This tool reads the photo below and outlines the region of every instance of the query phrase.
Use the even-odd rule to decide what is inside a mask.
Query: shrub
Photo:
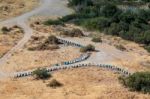
[[[111,4],[107,4],[103,6],[105,7],[102,8],[102,14],[107,17],[113,16],[118,10],[116,6],[116,5]]]
[[[99,37],[95,37],[91,39],[93,40],[91,41],[96,42],[102,42],[101,38]]]
[[[95,47],[92,45],[90,44],[86,46],[81,48],[80,51],[82,52],[95,51]]]
[[[120,50],[123,51],[127,50],[126,49],[123,45],[116,45],[115,47]]]
[[[57,19],[59,20],[53,20],[49,19],[49,20],[44,22],[44,25],[64,25],[64,24],[61,20]]]
[[[31,51],[38,50],[50,50],[59,49],[59,45],[56,44],[59,44],[58,39],[54,36],[52,35],[50,36],[43,42],[36,46],[32,46],[27,49]],[[40,40],[40,38],[38,37],[31,37],[35,40]]]
[[[83,5],[81,4],[89,5],[93,5],[93,4],[92,0],[69,0],[69,5],[72,6],[76,5],[74,6],[79,5]]]
[[[137,72],[127,77],[119,77],[120,82],[127,87],[129,87],[131,90],[136,91],[140,91],[146,93],[150,93],[150,72]]]
[[[71,37],[80,37],[84,36],[83,32],[79,29],[74,29],[70,30],[64,31],[60,34],[63,35]]]
[[[79,29],[74,29],[71,31],[71,35],[72,33],[74,37],[79,37],[84,36],[83,32]]]
[[[4,26],[5,27],[1,27],[3,28],[1,29],[4,34],[5,34],[10,31],[10,29]]]
[[[53,88],[60,87],[63,85],[61,83],[54,79],[48,84],[46,85]]]
[[[46,41],[45,40],[45,44],[59,44],[57,37],[53,35],[50,35]]]
[[[149,46],[145,46],[145,48],[150,54],[150,44]]]
[[[46,79],[52,76],[51,75],[51,74],[48,73],[46,69],[47,68],[39,68],[35,70],[34,70],[32,74],[32,75],[36,77],[36,79]]]

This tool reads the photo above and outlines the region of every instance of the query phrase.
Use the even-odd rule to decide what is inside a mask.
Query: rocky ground
[[[17,16],[25,12],[29,11],[34,8],[34,7],[38,5],[38,1],[37,3],[38,0],[29,0],[27,3],[26,0],[0,0],[0,12],[1,12],[0,16],[0,20],[7,19],[8,18]]]

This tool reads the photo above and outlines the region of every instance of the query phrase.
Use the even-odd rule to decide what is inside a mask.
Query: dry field
[[[75,28],[79,28],[84,31],[85,35],[98,36],[100,36],[101,37],[103,42],[101,43],[95,43],[91,41],[91,38],[87,37],[77,38],[73,38],[67,37],[67,39],[78,42],[85,45],[89,44],[93,44],[100,52],[96,53],[94,52],[90,60],[95,61],[93,62],[98,62],[102,63],[109,64],[119,65],[129,69],[129,70],[133,71],[137,71],[150,70],[150,54],[140,45],[130,41],[124,40],[118,37],[110,36],[102,34],[103,33],[91,32],[87,31],[77,26],[75,26],[71,24],[66,24],[66,26],[65,27],[59,26],[47,26],[40,24],[36,25],[33,21],[34,25],[32,24],[33,29],[37,31],[41,32],[45,34],[46,33],[50,33],[48,32],[54,33],[58,35],[64,30],[69,29]],[[122,51],[118,49],[115,47],[117,45],[121,45],[125,47],[127,49],[124,51]],[[42,23],[40,20],[39,23]],[[145,64],[147,65],[144,65]]]
[[[81,68],[69,70],[64,70],[52,73],[53,77],[47,80],[35,80],[31,77],[16,79],[4,79],[0,80],[0,99],[42,99],[46,98],[57,99],[149,99],[150,95],[136,92],[132,92],[130,91],[119,83],[118,78],[119,74],[108,71],[94,67],[90,67],[86,68]],[[140,45],[115,37],[103,35],[99,35],[102,37],[103,43],[97,43],[91,42],[91,38],[88,37],[76,38],[65,37],[67,39],[78,42],[82,44],[92,44],[96,46],[96,48],[100,52],[93,52],[92,57],[87,61],[92,61],[100,63],[120,65],[132,71],[137,71],[150,70],[149,66],[144,66],[142,63],[150,60],[150,54],[144,50]],[[38,44],[44,41],[40,39],[38,42],[34,42],[31,37],[31,39],[24,47],[24,48],[18,51],[9,59],[7,63],[2,66],[0,66],[0,70],[3,71],[10,72],[15,71],[26,70],[35,68],[40,67],[50,66],[51,64],[60,63],[63,61],[71,60],[77,57],[81,54],[78,48],[70,47],[62,47],[56,50],[32,51],[28,50],[29,47],[35,44]],[[66,27],[54,26],[46,26],[42,25],[35,21],[35,25],[31,25],[34,30],[33,37],[37,37],[44,38],[52,34],[55,35],[59,35],[63,28],[67,28],[70,29],[75,27],[78,28],[78,27],[71,25],[66,25]],[[45,86],[53,79],[57,80],[64,85],[63,86],[55,89]],[[121,51],[115,48],[115,44],[121,44],[126,47],[126,51]],[[83,31],[88,34],[95,34],[92,32]]]
[[[0,0],[0,12],[1,12],[0,16],[0,20],[7,19],[8,18],[17,16],[25,12],[29,11],[34,8],[34,7],[38,5],[38,1],[37,3],[38,0]]]
[[[33,51],[28,49],[32,46],[35,45],[40,45],[45,40],[35,40],[34,42],[33,37],[37,37],[41,38],[42,37],[43,39],[48,37],[49,35],[53,34],[53,32],[45,33],[34,32],[32,37],[29,42],[25,45],[25,47],[13,54],[11,58],[9,59],[8,59],[7,63],[2,66],[0,66],[0,70],[8,72],[17,71],[21,71],[25,70],[34,69],[39,67],[43,67],[50,66],[54,64],[61,63],[61,62],[73,60],[74,58],[78,58],[81,54],[78,48],[75,48],[70,46],[60,47],[59,49],[53,50],[35,50]]]
[[[16,44],[23,36],[23,32],[21,28],[19,27],[10,27],[11,30],[5,33],[4,34],[1,30],[0,33],[0,57],[1,57],[15,45],[16,45]]]
[[[3,86],[0,86],[0,99],[43,99],[47,98],[56,99],[149,99],[150,95],[135,92],[131,92],[126,88],[125,88],[118,82],[117,77],[120,75],[116,74],[115,74],[110,71],[105,71],[105,70],[92,67],[88,68],[81,68],[69,70],[63,70],[52,74],[53,77],[49,79],[44,81],[40,80],[33,80],[33,78],[26,78],[16,79],[12,80],[12,79],[1,80],[0,83]],[[46,86],[52,79],[56,79],[58,81],[64,85],[62,86],[54,89]]]

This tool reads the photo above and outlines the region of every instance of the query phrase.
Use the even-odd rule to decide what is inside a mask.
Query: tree
[[[90,6],[88,5],[93,5],[93,4],[92,0],[69,0],[69,5],[74,6],[81,5],[85,5]]]
[[[123,14],[120,14],[119,18],[120,20],[129,24],[135,20],[135,16],[136,16],[132,11],[128,10],[127,11],[122,13]]]
[[[127,87],[129,87],[131,90],[136,91],[140,91],[146,93],[150,93],[150,72],[137,72],[127,77],[120,77],[119,79],[122,83],[124,85]]]
[[[110,27],[108,28],[108,32],[106,33],[113,35],[119,35],[120,30],[121,32],[121,26],[120,28],[119,24],[115,23],[112,23]]]
[[[144,35],[145,44],[148,44],[146,45],[150,44],[150,30],[149,30],[145,32]]]
[[[103,7],[101,12],[104,16],[109,17],[113,16],[118,10],[116,6],[112,4],[105,4],[107,5],[103,5],[105,6]]]

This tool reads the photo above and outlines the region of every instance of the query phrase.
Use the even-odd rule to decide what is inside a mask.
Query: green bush
[[[126,2],[123,1],[125,0],[69,0],[69,4],[75,9],[75,13],[63,17],[59,19],[58,20],[59,25],[62,22],[72,22],[76,24],[84,27],[90,30],[97,30],[102,32],[106,34],[115,35],[122,37],[124,39],[130,40],[135,42],[140,43],[147,45],[149,45],[150,41],[149,36],[150,38],[150,26],[149,22],[150,18],[150,9],[139,9],[139,7],[137,6],[145,5],[150,1],[148,0],[140,0],[140,2],[134,2],[138,0],[126,0]],[[127,8],[128,9],[123,9],[119,7],[120,5],[132,6],[136,8],[137,7],[137,9],[133,9]],[[54,23],[52,22],[50,21],[50,23]]]
[[[95,47],[92,45],[90,44],[86,46],[81,48],[80,51],[82,52],[95,51]]]
[[[52,76],[51,75],[51,74],[48,73],[46,69],[47,68],[39,68],[35,70],[34,70],[32,74],[32,75],[36,77],[36,79],[46,79]]]
[[[125,84],[125,86],[130,88],[131,90],[136,91],[140,91],[146,93],[150,93],[150,72],[137,72],[127,77],[119,77],[119,79],[124,86]]]
[[[48,84],[46,85],[53,88],[60,87],[63,85],[61,83],[54,79]]]
[[[102,42],[102,39],[99,37],[93,37],[92,40],[94,42]]]
[[[150,44],[149,46],[145,46],[145,48],[149,53],[150,51]]]

